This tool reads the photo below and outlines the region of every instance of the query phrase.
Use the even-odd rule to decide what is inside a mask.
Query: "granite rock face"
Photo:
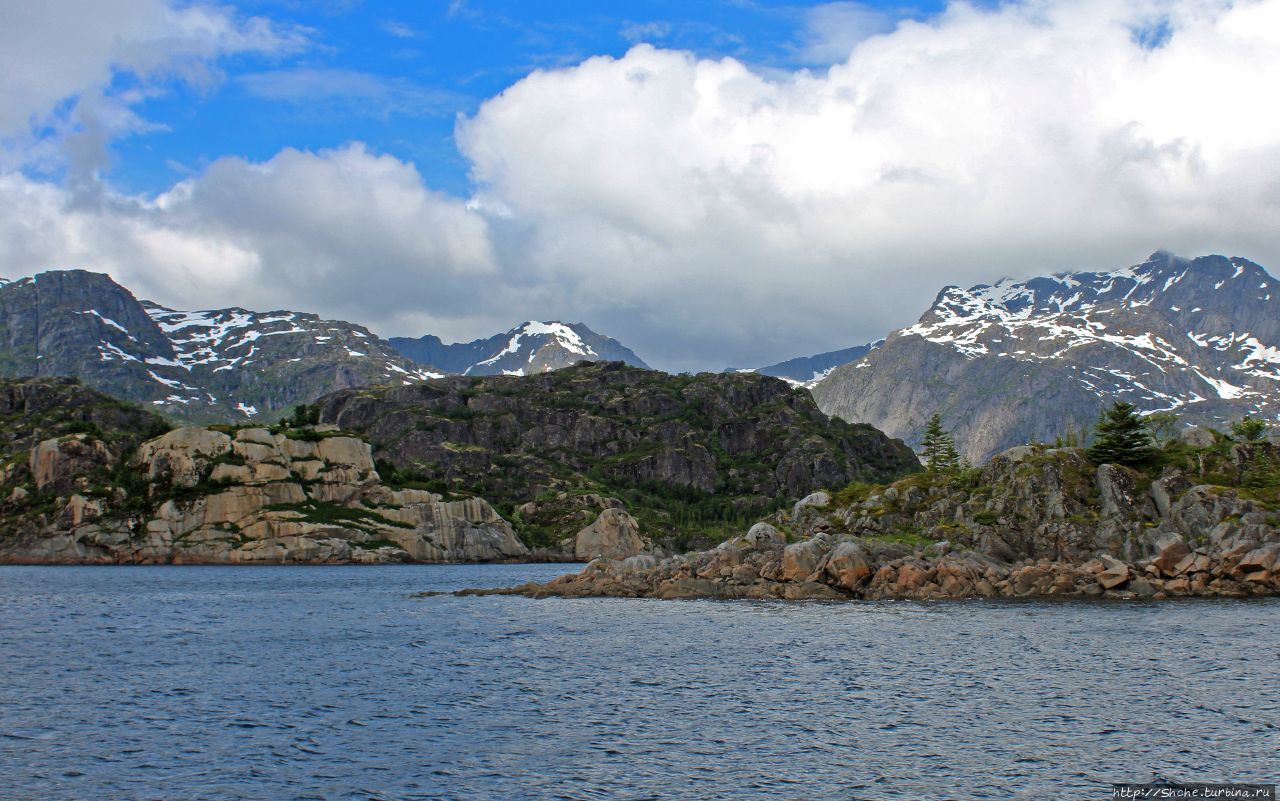
[[[509,524],[479,497],[445,501],[441,495],[417,489],[397,489],[381,483],[367,442],[324,426],[297,430],[181,428],[143,442],[123,464],[102,439],[82,433],[42,440],[30,449],[28,475],[9,475],[15,486],[0,506],[7,525],[0,541],[0,561],[24,563],[192,563],[475,562],[521,560],[529,554]]]

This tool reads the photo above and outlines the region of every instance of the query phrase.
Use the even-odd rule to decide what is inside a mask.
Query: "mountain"
[[[828,375],[835,368],[860,358],[883,343],[883,339],[875,342],[840,350],[817,354],[812,356],[794,358],[768,366],[757,368],[731,368],[725,372],[754,373],[780,378],[795,386],[812,387]]]
[[[505,333],[467,343],[445,344],[438,337],[427,335],[416,339],[393,337],[388,341],[400,354],[416,363],[454,374],[471,375],[526,375],[564,368],[582,361],[620,361],[642,369],[648,367],[635,353],[612,338],[598,334],[582,323],[540,322],[530,321]]]
[[[883,344],[850,364],[839,367],[811,389],[823,412],[874,425],[915,445],[929,416],[939,412],[966,456],[977,463],[1007,447],[1090,429],[1101,407],[1117,399],[1131,402],[1145,412],[1174,411],[1184,423],[1217,425],[1247,414],[1275,419],[1280,410],[1280,284],[1258,265],[1243,258],[1211,255],[1190,260],[1159,251],[1142,264],[1112,271],[1067,273],[965,288],[946,286],[916,325],[892,333]]]
[[[49,272],[0,284],[0,376],[77,376],[88,386],[143,405],[177,420],[189,422],[279,418],[288,408],[336,389],[367,384],[419,381],[442,375],[410,362],[363,326],[292,311],[254,312],[239,308],[181,312],[139,299],[106,275],[77,270]]]
[[[920,469],[908,447],[869,426],[830,419],[820,412],[810,395],[775,378],[746,374],[671,375],[614,362],[597,362],[529,376],[451,377],[411,386],[370,387],[338,391],[319,400],[321,420],[367,437],[381,458],[398,470],[420,472],[422,480],[483,495],[508,516],[531,545],[552,545],[564,531],[548,530],[548,517],[580,514],[584,509],[540,508],[540,502],[562,496],[566,508],[577,498],[590,507],[603,495],[621,499],[647,535],[681,548],[703,532],[712,537],[824,487],[842,487],[853,481],[884,481]]]

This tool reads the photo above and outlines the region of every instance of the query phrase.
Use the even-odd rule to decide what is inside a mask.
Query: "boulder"
[[[574,537],[574,554],[577,559],[585,561],[602,557],[620,560],[645,552],[649,545],[640,534],[638,522],[624,510],[612,507],[603,510],[592,524],[580,530]]]
[[[1186,557],[1190,555],[1191,551],[1183,537],[1177,533],[1167,532],[1157,536],[1153,543],[1153,547],[1155,554],[1150,563],[1162,576],[1171,577],[1179,573],[1178,567]]]
[[[1106,590],[1111,590],[1122,586],[1130,580],[1129,566],[1125,563],[1104,555],[1101,559],[1104,569],[1097,574],[1096,578],[1099,584]]]
[[[818,571],[827,553],[828,543],[820,536],[806,541],[789,545],[783,550],[781,570],[781,578],[785,581],[797,581],[805,579]]]
[[[1257,582],[1265,581],[1275,569],[1280,557],[1280,543],[1271,543],[1251,551],[1243,556],[1232,571],[1244,581]]]
[[[807,581],[800,581],[786,584],[783,589],[784,597],[789,600],[839,600],[848,597],[835,589],[822,583]]]
[[[1204,427],[1197,426],[1181,430],[1178,434],[1178,439],[1183,443],[1194,448],[1207,448],[1212,446],[1215,442],[1215,438],[1212,430]]]
[[[723,548],[735,548],[743,550],[765,550],[784,546],[786,542],[785,535],[774,526],[764,522],[760,522],[755,524],[743,535],[727,540],[718,547]]]
[[[1188,554],[1174,566],[1175,574],[1180,575],[1207,572],[1211,566],[1211,561],[1209,555],[1197,552],[1193,552]]]
[[[830,502],[830,495],[822,490],[811,494],[796,502],[793,507],[792,514],[792,520],[795,521],[799,520],[802,513],[806,508],[815,507],[826,507]]]
[[[858,544],[851,542],[841,542],[831,551],[824,569],[827,576],[833,584],[850,591],[854,590],[867,581],[873,572],[865,551]]]

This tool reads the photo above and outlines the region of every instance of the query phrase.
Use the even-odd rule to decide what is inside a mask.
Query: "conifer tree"
[[[1102,413],[1096,426],[1094,442],[1087,452],[1089,457],[1096,465],[1109,463],[1131,466],[1143,464],[1151,460],[1155,454],[1155,448],[1146,421],[1138,415],[1133,405],[1122,401],[1116,401],[1111,408]]]
[[[1261,419],[1245,416],[1240,420],[1231,424],[1232,434],[1247,441],[1256,441],[1261,439],[1268,426],[1267,422]]]
[[[923,460],[929,472],[945,474],[954,473],[960,468],[961,459],[951,434],[942,428],[940,414],[934,414],[927,423],[922,443]]]

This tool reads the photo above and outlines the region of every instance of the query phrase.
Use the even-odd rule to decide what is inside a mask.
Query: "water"
[[[559,574],[563,566],[533,566],[0,568],[0,798],[12,801],[151,799],[953,799],[1107,799],[1110,781],[1146,781],[1156,774],[1179,780],[1280,781],[1280,602],[1052,603],[817,603],[408,597],[414,591],[505,585]]]

